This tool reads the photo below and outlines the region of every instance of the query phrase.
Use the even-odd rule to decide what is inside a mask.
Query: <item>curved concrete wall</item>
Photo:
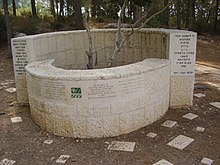
[[[94,70],[66,70],[52,66],[52,60],[29,63],[26,68],[27,72],[27,83],[28,87],[29,101],[31,108],[31,113],[36,123],[47,130],[55,134],[63,136],[87,138],[94,137],[101,137],[114,136],[130,132],[147,125],[162,117],[168,109],[169,103],[170,73],[170,64],[169,60],[153,59],[148,59],[132,64],[118,67]]]
[[[12,47],[17,94],[19,103],[29,103],[31,107],[31,112],[35,121],[42,127],[56,134],[64,136],[83,137],[92,137],[113,136],[129,132],[144,126],[156,120],[164,114],[169,107],[187,107],[192,106],[195,67],[196,37],[196,33],[187,31],[178,30],[156,29],[143,29],[134,34],[126,43],[117,57],[117,67],[113,68],[104,69],[107,65],[107,59],[112,55],[115,45],[115,41],[117,30],[113,29],[105,29],[101,30],[92,30],[95,70],[86,70],[88,43],[87,35],[85,31],[75,31],[48,33],[12,39]],[[130,29],[124,29],[122,34],[124,38],[129,33]],[[51,61],[45,61],[45,60],[56,59],[51,66]]]

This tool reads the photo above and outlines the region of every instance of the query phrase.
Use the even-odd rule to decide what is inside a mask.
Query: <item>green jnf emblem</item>
[[[71,97],[74,98],[82,98],[81,88],[72,87],[71,90]]]

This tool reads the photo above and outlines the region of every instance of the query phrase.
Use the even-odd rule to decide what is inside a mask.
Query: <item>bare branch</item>
[[[118,45],[120,44],[122,40],[121,31],[121,25],[125,11],[127,0],[124,0],[123,6],[122,6],[119,17],[118,22],[118,33],[117,37],[118,37],[116,41],[116,46],[120,46]]]
[[[120,51],[120,43],[122,42],[121,27],[121,23],[124,15],[127,2],[127,0],[124,0],[123,6],[122,6],[118,20],[118,27],[116,45],[115,45],[116,47],[113,54],[114,56],[115,57],[114,53],[115,54],[119,52],[117,51]],[[114,58],[111,57],[110,59],[112,59],[109,63],[108,66],[108,67],[112,66],[112,65]]]
[[[90,50],[86,51],[87,57],[88,55],[88,60],[87,69],[93,69],[93,48],[92,37],[90,29],[87,22],[87,18],[88,14],[86,13],[85,13],[83,15],[83,22],[86,29],[86,30],[88,37],[89,45],[89,49]]]
[[[119,53],[121,48],[124,44],[130,37],[132,35],[134,34],[132,33],[139,31],[141,29],[152,19],[166,10],[166,9],[169,5],[169,4],[167,5],[161,10],[152,15],[148,18],[147,17],[148,15],[147,14],[150,9],[151,11],[151,8],[147,11],[143,17],[142,17],[137,21],[136,21],[132,27],[131,31],[130,32],[124,40],[120,42],[121,43],[117,45],[119,46],[116,46],[114,51],[113,54],[109,60],[108,67],[114,66],[113,65],[115,62],[115,56]],[[134,28],[137,24],[143,21],[145,19],[146,19],[143,24],[139,27],[138,28]]]

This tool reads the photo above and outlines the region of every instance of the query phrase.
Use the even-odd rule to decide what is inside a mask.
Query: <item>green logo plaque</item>
[[[72,87],[71,90],[71,97],[74,98],[82,98],[82,95],[81,88],[77,87]]]

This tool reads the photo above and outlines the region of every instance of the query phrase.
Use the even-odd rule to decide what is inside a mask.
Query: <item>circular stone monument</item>
[[[183,105],[191,104],[191,90],[194,77],[184,76],[184,75],[172,77],[170,54],[172,47],[169,46],[171,38],[169,32],[173,32],[175,38],[179,32],[156,29],[141,30],[130,37],[125,44],[119,53],[116,59],[116,66],[111,68],[107,68],[109,58],[113,53],[117,34],[117,30],[104,29],[106,30],[92,30],[92,35],[94,55],[94,69],[90,70],[86,70],[88,61],[86,53],[89,44],[86,31],[76,31],[49,33],[13,39],[13,45],[16,86],[18,93],[18,102],[29,102],[31,114],[37,124],[48,131],[60,136],[84,138],[107,137],[115,136],[131,132],[152,123],[162,117],[166,112],[171,104],[178,105],[176,101],[182,95],[184,99],[180,104]],[[129,34],[130,30],[123,30],[123,38]],[[27,64],[25,70],[21,70],[21,62]],[[185,31],[182,36],[185,37]]]

